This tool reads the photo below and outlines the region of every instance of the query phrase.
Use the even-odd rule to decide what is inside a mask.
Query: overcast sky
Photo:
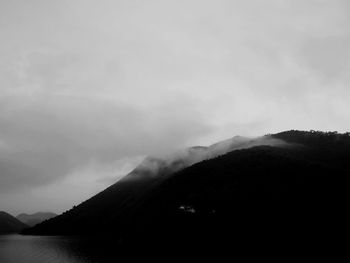
[[[0,209],[12,213],[44,211],[62,212],[108,186],[133,168],[145,155],[166,153],[186,146],[211,143],[237,135],[261,135],[289,129],[350,130],[350,0],[197,0],[119,1],[87,0],[0,0]]]

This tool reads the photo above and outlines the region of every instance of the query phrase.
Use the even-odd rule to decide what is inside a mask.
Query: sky
[[[15,214],[42,211],[63,212],[109,186],[131,170],[147,155],[160,155],[193,145],[206,145],[238,135],[256,136],[290,129],[336,131],[344,132],[350,130],[350,2],[346,0],[149,0],[0,0],[0,209]]]

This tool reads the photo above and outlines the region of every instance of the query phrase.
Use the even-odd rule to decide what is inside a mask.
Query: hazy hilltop
[[[49,212],[36,212],[38,213],[31,214],[27,214],[23,213],[19,214],[16,218],[20,221],[31,227],[37,224],[54,217],[58,215],[57,214]]]
[[[0,211],[0,234],[7,234],[14,233],[18,233],[22,230],[29,227],[25,224],[20,221],[11,215],[3,211]]]
[[[331,238],[347,224],[346,207],[347,207],[350,167],[350,135],[345,134],[317,132],[289,131],[257,138],[241,140],[238,147],[227,146],[233,141],[219,143],[209,147],[195,147],[171,161],[160,159],[148,159],[154,166],[142,164],[122,180],[71,210],[25,231],[28,234],[43,234],[47,235],[66,234],[111,234],[123,244],[175,244],[179,243],[220,245],[220,240],[230,239],[232,244],[241,244],[252,239],[257,242],[267,236],[290,242],[292,237],[308,233],[313,240]],[[213,154],[209,149],[222,149]]]
[[[191,147],[164,157],[148,157],[137,167],[120,181],[109,187],[105,190],[79,205],[53,219],[43,223],[28,231],[27,233],[35,233],[50,234],[84,234],[96,231],[109,232],[108,224],[114,224],[119,217],[125,220],[143,206],[156,193],[156,189],[165,181],[172,177],[175,173],[203,160],[210,159],[234,150],[247,148],[259,145],[285,145],[286,143],[281,140],[266,136],[255,138],[248,138],[237,136],[232,138],[212,145],[207,147],[199,146]],[[101,228],[101,222],[104,222],[104,227]],[[49,226],[55,224],[54,229]]]

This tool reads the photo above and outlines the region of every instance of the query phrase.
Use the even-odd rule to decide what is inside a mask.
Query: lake
[[[114,255],[117,256],[118,246],[113,244],[109,241],[109,247],[107,248],[101,240],[92,240],[74,237],[54,236],[33,236],[11,235],[0,235],[0,262],[3,263],[77,263],[104,262],[111,262],[108,259],[108,253],[105,251],[111,251],[111,246],[113,249]]]

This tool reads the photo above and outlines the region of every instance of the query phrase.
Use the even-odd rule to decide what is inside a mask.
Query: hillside
[[[109,234],[127,244],[174,244],[181,243],[218,245],[229,238],[231,244],[240,244],[265,239],[267,236],[282,240],[300,235],[321,239],[331,238],[334,232],[342,231],[347,223],[346,209],[347,205],[350,168],[350,136],[346,134],[290,131],[268,136],[286,142],[278,145],[253,145],[252,147],[236,149],[208,160],[200,161],[187,168],[178,170],[165,177],[160,176],[152,177],[152,184],[140,176],[138,180],[124,180],[116,184],[67,213],[38,225],[26,231],[27,234]]]
[[[28,228],[28,226],[6,212],[0,211],[0,234],[7,234],[14,233],[18,233],[22,230],[26,228]]]
[[[44,221],[54,217],[58,215],[57,214],[49,212],[36,212],[38,213],[31,214],[27,214],[23,213],[18,215],[16,218],[20,221],[31,227]]]
[[[266,136],[254,139],[237,136],[232,138],[212,145],[208,147],[192,147],[161,158],[159,157],[148,157],[136,168],[121,180],[103,191],[70,210],[25,232],[29,234],[45,234],[49,235],[64,234],[78,234],[110,232],[113,227],[115,220],[125,221],[144,205],[156,193],[156,189],[165,181],[175,173],[195,163],[221,155],[233,150],[253,147],[257,145],[285,145],[284,141]]]

